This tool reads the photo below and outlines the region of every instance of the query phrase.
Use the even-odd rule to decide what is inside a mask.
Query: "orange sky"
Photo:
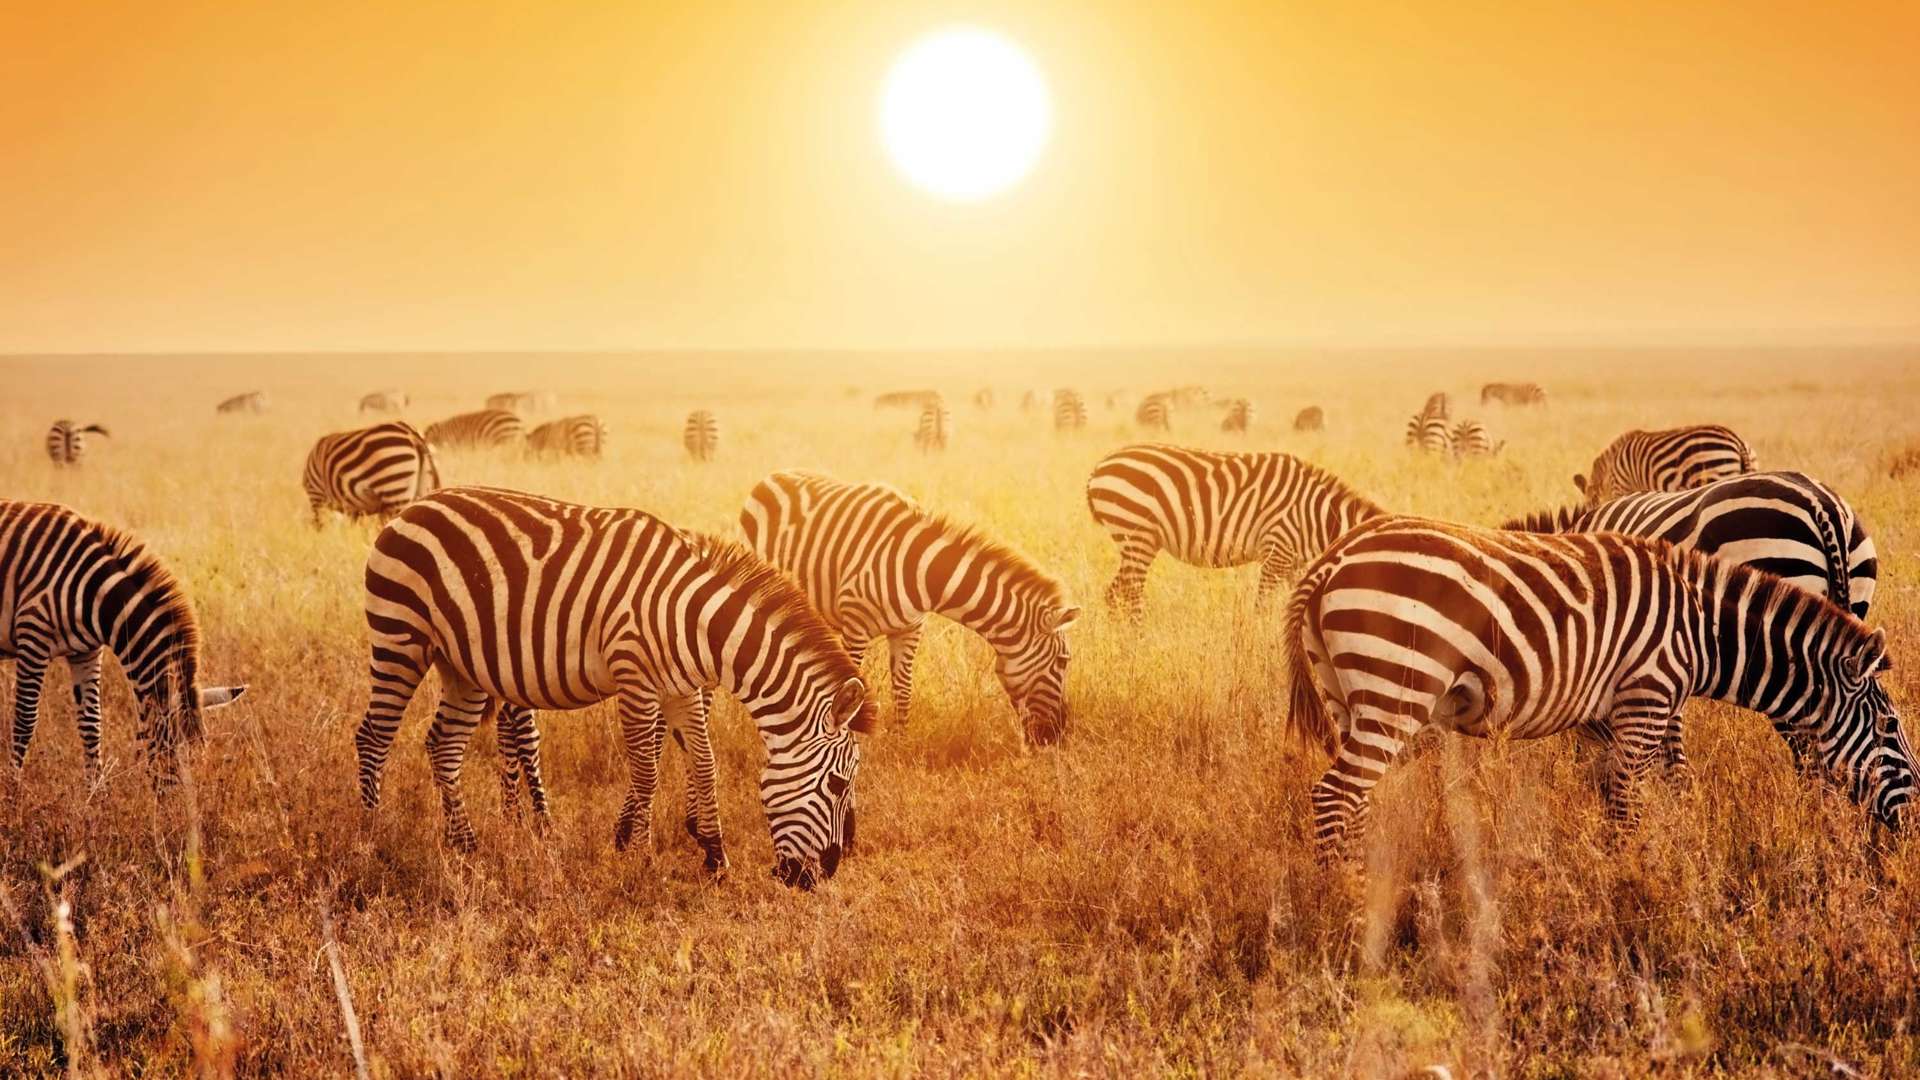
[[[1920,336],[1920,3],[1525,3],[1472,0],[1300,0],[1290,3],[863,0],[704,0],[682,3],[77,2],[0,8],[0,351],[1064,345],[1645,341],[1720,335],[1753,341]],[[874,139],[874,97],[891,55],[920,31],[957,20],[996,28],[1028,46],[1056,94],[1055,140],[1034,175],[1008,195],[973,207],[936,203],[899,182]]]

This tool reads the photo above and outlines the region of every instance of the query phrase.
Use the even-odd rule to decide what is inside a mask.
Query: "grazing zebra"
[[[984,638],[997,652],[996,671],[1028,739],[1037,744],[1054,743],[1064,732],[1067,718],[1062,690],[1070,652],[1063,632],[1080,616],[1060,584],[1023,556],[971,529],[926,512],[893,488],[878,484],[846,484],[818,474],[791,471],[774,473],[753,488],[739,520],[750,547],[793,576],[827,622],[840,632],[857,661],[876,637],[888,640],[896,723],[905,723],[909,711],[913,663],[926,618],[933,613],[952,619]]]
[[[1480,397],[1481,403],[1497,402],[1509,405],[1546,405],[1546,392],[1536,383],[1490,383],[1483,386]]]
[[[1635,430],[1619,437],[1596,458],[1588,476],[1575,475],[1574,482],[1592,504],[1640,491],[1680,491],[1732,476],[1755,472],[1755,457],[1747,442],[1731,429],[1717,425],[1701,425],[1652,432]]]
[[[1078,391],[1070,389],[1059,389],[1054,392],[1053,403],[1053,415],[1055,431],[1077,431],[1085,428],[1088,418],[1088,413],[1084,398]]]
[[[254,391],[233,396],[220,402],[215,408],[219,414],[243,413],[261,414],[267,411],[267,395],[261,391]]]
[[[1145,398],[1136,409],[1135,416],[1136,422],[1143,427],[1153,430],[1168,431],[1171,426],[1171,403],[1166,395],[1156,393]]]
[[[557,396],[549,391],[524,391],[500,393],[489,396],[485,402],[486,409],[510,411],[517,413],[549,412],[557,406]]]
[[[923,452],[943,451],[947,449],[951,435],[953,422],[950,410],[941,402],[936,400],[923,406],[918,420],[914,438],[916,447]]]
[[[1412,417],[1407,425],[1405,442],[1408,447],[1431,453],[1448,453],[1452,451],[1451,431],[1448,422],[1450,418],[1450,399],[1445,392],[1436,392],[1429,397],[1421,410]]]
[[[1323,431],[1325,427],[1325,417],[1323,409],[1318,406],[1308,406],[1295,415],[1292,428],[1297,432]]]
[[[364,413],[369,412],[396,413],[404,411],[410,405],[410,398],[405,392],[395,389],[389,389],[372,392],[362,397],[359,404],[359,412]]]
[[[1351,490],[1343,481],[1313,465],[1286,454],[1216,452],[1159,444],[1141,444],[1119,450],[1098,463],[1086,485],[1091,516],[1120,546],[1121,564],[1105,596],[1110,607],[1136,619],[1141,614],[1145,574],[1161,550],[1196,567],[1227,568],[1260,561],[1258,595],[1261,599],[1353,525],[1385,513],[1382,508]]]
[[[981,410],[989,410],[994,406],[995,396],[992,388],[982,388],[974,394],[973,401],[976,407]]]
[[[525,432],[524,424],[514,412],[498,409],[489,409],[459,415],[431,425],[425,430],[425,437],[429,443],[437,447],[494,447],[523,442]]]
[[[597,459],[602,456],[607,437],[607,427],[595,414],[580,414],[542,424],[528,435],[529,448],[537,453],[554,455],[588,457]]]
[[[331,509],[352,517],[377,515],[387,519],[411,502],[440,487],[440,477],[433,451],[425,438],[406,421],[391,421],[360,429],[327,435],[317,440],[307,459],[302,480],[316,529],[322,524],[322,509]]]
[[[1504,442],[1496,444],[1484,424],[1477,420],[1465,419],[1454,426],[1448,436],[1452,452],[1457,458],[1493,456],[1504,447]]]
[[[1887,666],[1885,638],[1840,608],[1764,572],[1653,540],[1612,534],[1543,536],[1476,529],[1402,517],[1367,522],[1341,538],[1308,569],[1290,601],[1291,725],[1305,740],[1324,746],[1335,760],[1311,792],[1315,835],[1324,855],[1352,854],[1364,824],[1371,789],[1409,741],[1430,723],[1471,735],[1538,739],[1582,724],[1599,731],[1613,747],[1606,801],[1616,821],[1632,821],[1634,787],[1689,697],[1705,697],[1764,712],[1782,733],[1798,732],[1814,744],[1824,766],[1848,777],[1850,792],[1884,824],[1895,825],[1913,787],[1912,751],[1876,675]]]
[[[1423,416],[1436,416],[1449,419],[1451,411],[1451,401],[1449,395],[1445,392],[1433,392],[1427,399],[1419,415]]]
[[[716,456],[719,445],[720,434],[717,420],[710,410],[697,410],[689,414],[683,432],[683,445],[692,459],[698,462],[709,462]]]
[[[1221,431],[1244,433],[1248,431],[1252,424],[1254,416],[1254,408],[1251,402],[1244,398],[1237,398],[1223,403],[1226,410],[1220,425]]]
[[[199,686],[199,630],[189,602],[177,580],[141,540],[55,504],[0,501],[0,658],[15,659],[14,723],[9,762],[15,774],[23,767],[38,718],[43,681],[50,662],[63,658],[68,664],[87,770],[96,775],[100,765],[100,681],[103,651],[112,651],[132,685],[138,708],[137,736],[150,765],[178,765],[173,756],[180,742],[202,737],[202,713],[237,700],[246,688]],[[174,769],[154,769],[155,781],[166,780]]]
[[[637,829],[647,843],[661,739],[668,726],[704,741],[703,692],[719,687],[738,697],[757,724],[769,753],[760,788],[773,840],[776,878],[804,889],[833,874],[855,835],[852,786],[860,752],[851,732],[870,730],[874,713],[854,662],[788,579],[738,544],[681,532],[639,510],[585,507],[504,490],[452,487],[413,503],[377,535],[366,568],[371,690],[367,712],[356,737],[361,795],[369,809],[379,804],[382,773],[403,712],[430,668],[441,672],[441,695],[426,747],[443,804],[447,840],[456,849],[471,850],[475,838],[457,784],[466,746],[476,726],[497,706],[507,706],[501,724],[530,732],[532,709],[575,709],[617,698],[631,783],[615,831],[615,845],[624,849]],[[726,864],[715,802],[707,791],[691,827],[713,869]]]
[[[96,424],[77,428],[70,420],[61,419],[52,425],[44,443],[50,460],[57,466],[79,465],[86,454],[86,436],[91,435],[109,436],[108,429]]]
[[[891,391],[878,395],[874,402],[875,408],[912,408],[917,410],[928,404],[941,401],[941,395],[936,391],[928,390]]]

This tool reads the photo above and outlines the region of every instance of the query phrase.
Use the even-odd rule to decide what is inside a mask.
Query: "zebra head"
[[[1585,496],[1587,506],[1592,507],[1629,492],[1613,475],[1615,470],[1611,454],[1603,454],[1593,462],[1588,475],[1574,474],[1573,483]]]
[[[1820,754],[1827,769],[1845,778],[1851,798],[1867,807],[1877,823],[1897,830],[1905,805],[1914,797],[1915,759],[1909,739],[1902,728],[1898,711],[1883,689],[1878,676],[1891,668],[1883,631],[1875,629],[1854,652],[1837,663],[1835,702],[1817,722]]]
[[[774,877],[790,887],[811,890],[821,880],[833,877],[844,854],[851,852],[855,833],[854,780],[859,764],[859,745],[853,733],[871,731],[875,713],[861,679],[851,676],[831,694],[822,694],[800,709],[796,726],[801,736],[777,748],[770,742],[768,763],[761,775],[761,792],[772,835],[775,856]]]
[[[1027,739],[1037,745],[1051,745],[1064,734],[1068,720],[1063,687],[1071,653],[1065,633],[1080,617],[1080,607],[1047,604],[1034,606],[1022,621],[1019,634],[1006,645],[996,644],[996,672],[1013,705]]]
[[[197,744],[205,739],[204,714],[237,701],[247,691],[247,686],[198,687],[190,676],[174,670],[145,688],[136,687],[139,710],[139,736],[155,760],[176,761],[175,754],[183,744]]]

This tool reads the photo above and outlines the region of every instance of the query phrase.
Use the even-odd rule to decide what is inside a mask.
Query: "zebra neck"
[[[100,638],[109,646],[138,694],[147,697],[169,681],[183,695],[193,685],[198,635],[184,597],[174,582],[160,578],[150,563],[132,567],[122,579],[106,588],[96,609]]]
[[[1830,687],[1826,672],[1813,660],[1831,640],[1830,618],[1816,599],[1796,588],[1741,567],[1705,560],[1701,613],[1693,632],[1697,664],[1693,693],[1768,715],[1781,730],[1798,725],[1805,717],[1817,715],[1829,699]]]
[[[1038,572],[997,545],[982,542],[978,537],[930,525],[938,536],[916,540],[911,533],[906,539],[907,550],[922,549],[920,559],[900,560],[904,579],[901,592],[910,607],[947,617],[999,646],[1009,627],[1021,624],[1018,583]]]

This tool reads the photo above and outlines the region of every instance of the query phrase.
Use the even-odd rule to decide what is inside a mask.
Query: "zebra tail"
[[[1846,537],[1842,535],[1839,523],[1830,515],[1828,506],[1816,498],[1810,508],[1812,517],[1819,534],[1826,561],[1830,600],[1843,609],[1851,611],[1851,568],[1849,564],[1850,548]]]
[[[102,426],[95,424],[80,429],[81,433],[97,434],[106,437],[110,437],[110,432]]]
[[[1304,642],[1309,604],[1332,570],[1328,565],[1300,580],[1289,601],[1286,619],[1286,630],[1289,652],[1290,690],[1289,727],[1304,743],[1321,745],[1330,756],[1337,751],[1336,733],[1324,701],[1315,685],[1311,662]]]

